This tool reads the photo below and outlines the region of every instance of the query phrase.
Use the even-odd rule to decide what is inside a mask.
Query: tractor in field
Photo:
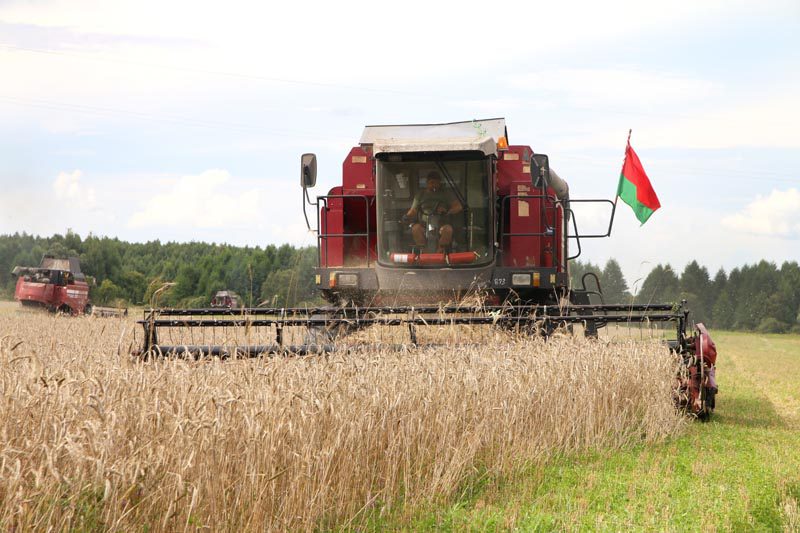
[[[441,325],[489,325],[548,337],[558,328],[581,327],[586,336],[595,337],[606,324],[672,323],[676,333],[669,347],[683,358],[683,372],[676,387],[677,401],[693,413],[705,418],[713,408],[716,385],[714,379],[715,347],[702,323],[687,335],[689,320],[685,302],[641,305],[605,304],[597,275],[585,274],[579,288],[570,284],[569,263],[581,254],[581,240],[609,237],[617,202],[608,199],[572,199],[567,182],[550,167],[548,155],[536,153],[529,145],[510,143],[504,118],[441,124],[369,126],[344,159],[341,184],[312,200],[308,192],[316,183],[316,155],[304,154],[300,160],[304,219],[312,230],[306,206],[313,206],[318,254],[315,282],[326,305],[315,308],[161,309],[148,310],[142,322],[146,337],[140,354],[259,356],[271,353],[307,354],[336,349],[337,338],[374,325],[408,327],[410,345],[418,345],[417,327]],[[271,328],[271,342],[233,346],[162,342],[164,333],[180,328],[231,328]],[[609,225],[597,233],[580,233],[574,209],[588,203],[609,209]],[[298,345],[284,342],[284,327],[306,327],[309,333]]]
[[[26,267],[16,266],[11,273],[17,278],[14,298],[24,306],[42,307],[54,312],[61,312],[73,315],[79,315],[90,312],[91,308],[89,301],[89,282],[80,269],[80,263],[77,257],[61,259],[45,255],[38,267]]]

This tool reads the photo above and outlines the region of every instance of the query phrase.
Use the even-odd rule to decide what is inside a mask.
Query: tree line
[[[240,247],[223,244],[161,242],[157,240],[144,243],[132,243],[106,237],[89,236],[83,239],[74,232],[43,237],[24,234],[0,235],[0,296],[12,299],[16,281],[10,273],[14,266],[38,266],[44,253],[59,257],[79,256],[83,273],[95,279],[90,291],[90,298],[96,305],[151,305],[196,307],[208,305],[218,290],[231,290],[239,294],[243,304],[252,306],[264,303],[279,306],[293,306],[316,301],[313,269],[316,264],[316,248],[296,248],[290,245],[258,247]]]
[[[788,261],[779,266],[763,260],[758,263],[735,268],[728,273],[721,269],[712,277],[706,267],[691,260],[679,274],[668,264],[658,264],[641,282],[639,289],[634,296],[616,260],[610,259],[602,268],[589,262],[572,261],[570,275],[574,287],[581,287],[584,273],[596,272],[605,303],[668,303],[686,300],[693,320],[718,329],[757,331],[767,333],[800,332],[800,265],[795,261]],[[595,279],[591,277],[585,279],[587,288],[596,289]]]
[[[76,256],[80,258],[82,271],[95,280],[90,293],[93,303],[100,305],[127,304],[198,307],[207,306],[217,290],[231,290],[238,293],[245,305],[292,306],[321,303],[315,289],[313,269],[317,260],[316,249],[311,247],[297,248],[289,245],[258,247],[240,247],[223,244],[159,242],[131,243],[112,238],[89,235],[85,239],[69,230],[65,235],[42,237],[25,234],[0,235],[0,297],[12,299],[16,281],[10,273],[14,266],[37,266],[45,253],[60,257]],[[634,294],[617,261],[610,259],[603,267],[587,262],[573,261],[570,266],[573,287],[600,288],[606,303],[667,303],[687,300],[693,319],[714,328],[771,332],[800,332],[800,267],[797,262],[784,262],[781,266],[765,261],[736,268],[727,273],[722,268],[712,277],[704,266],[692,260],[679,274],[668,264],[656,266],[645,278],[633,283],[639,290]],[[597,273],[597,279],[583,276],[589,272]]]

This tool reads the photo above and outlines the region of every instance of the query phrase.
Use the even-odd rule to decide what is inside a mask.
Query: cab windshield
[[[408,267],[421,266],[469,266],[491,262],[493,235],[491,229],[492,213],[490,169],[490,160],[483,156],[473,158],[443,154],[434,159],[428,154],[424,157],[407,154],[391,154],[385,160],[378,160],[377,172],[378,255],[383,265]]]

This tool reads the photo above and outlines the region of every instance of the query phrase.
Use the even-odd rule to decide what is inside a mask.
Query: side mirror
[[[317,168],[316,155],[312,153],[306,153],[301,156],[301,185],[303,189],[315,187],[316,177]]]
[[[544,184],[549,184],[550,180],[549,157],[544,154],[531,154],[531,174],[533,185],[536,187],[540,187]]]

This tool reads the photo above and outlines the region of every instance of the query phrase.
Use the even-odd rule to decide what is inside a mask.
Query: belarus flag
[[[617,196],[631,207],[639,221],[644,224],[653,213],[660,207],[660,203],[641,164],[640,160],[628,141],[624,163],[619,182]]]

